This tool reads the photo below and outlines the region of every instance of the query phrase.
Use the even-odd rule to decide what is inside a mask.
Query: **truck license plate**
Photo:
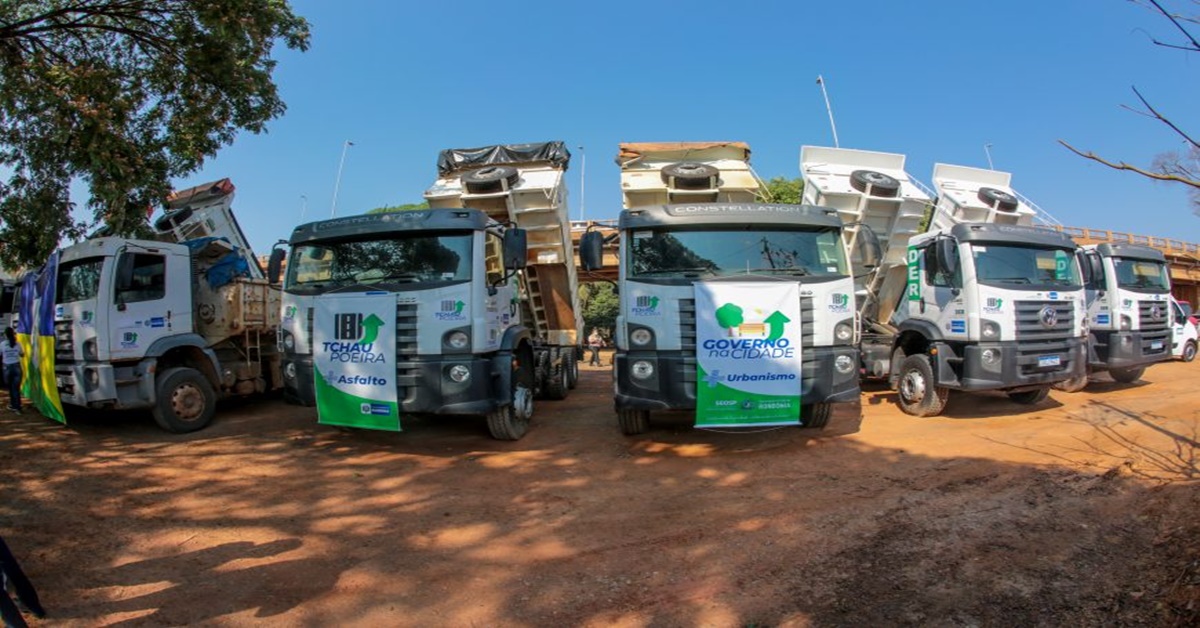
[[[1161,350],[1164,346],[1163,341],[1153,341],[1150,346],[1151,350]]]
[[[1054,355],[1047,356],[1038,356],[1038,367],[1048,367],[1059,366],[1061,362],[1060,356]]]

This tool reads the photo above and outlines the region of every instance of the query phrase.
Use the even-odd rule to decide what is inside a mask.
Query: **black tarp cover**
[[[440,152],[437,165],[439,176],[445,176],[458,171],[471,170],[489,165],[518,164],[541,162],[548,162],[567,171],[570,155],[563,141],[546,142],[488,146],[479,148],[457,149],[447,149]]]

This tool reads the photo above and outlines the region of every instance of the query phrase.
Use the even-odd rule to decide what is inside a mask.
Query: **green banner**
[[[314,312],[313,331],[314,373],[318,420],[322,424],[393,431],[401,431],[396,382],[396,302],[393,294],[377,294],[357,295],[336,294],[317,298]]]
[[[799,284],[782,282],[712,283],[696,282],[695,286],[697,337],[697,394],[696,427],[730,427],[799,424],[801,380],[801,341]]]

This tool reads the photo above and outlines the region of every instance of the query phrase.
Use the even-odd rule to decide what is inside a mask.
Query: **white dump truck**
[[[800,151],[805,203],[835,207],[845,222],[869,225],[882,243],[881,264],[859,281],[858,306],[862,323],[862,370],[866,377],[887,378],[898,391],[899,406],[908,414],[931,417],[943,411],[950,390],[1002,390],[1016,403],[1031,404],[1043,400],[1052,385],[1081,375],[1085,368],[1085,298],[1073,241],[1058,232],[1034,226],[1036,211],[1021,201],[1009,186],[1009,173],[942,164],[936,164],[933,175],[937,201],[904,170],[904,155],[845,149],[806,146]],[[846,233],[852,240],[868,232],[849,229]],[[927,209],[932,212],[927,230],[922,229]]]
[[[1107,372],[1116,382],[1131,383],[1139,379],[1148,365],[1172,359],[1172,320],[1174,316],[1170,302],[1170,271],[1162,252],[1150,247],[1121,243],[1102,243],[1080,247],[1078,256],[1085,280],[1089,329],[1087,372],[1055,386],[1059,391],[1076,392],[1087,386],[1089,373]]]
[[[652,412],[682,411],[695,413],[695,426],[706,428],[801,424],[808,427],[826,427],[834,404],[859,399],[856,313],[853,304],[854,287],[842,221],[832,208],[763,203],[761,182],[749,166],[750,147],[740,142],[622,143],[618,157],[624,206],[618,222],[620,311],[615,329],[615,402],[620,430],[629,436],[647,431]],[[586,270],[601,270],[604,235],[592,230],[581,237],[580,262]]]
[[[174,193],[155,226],[162,240],[97,237],[64,248],[59,255],[55,301],[55,341],[54,370],[59,398],[66,404],[95,408],[150,408],[157,423],[166,430],[179,433],[199,430],[211,422],[219,396],[253,394],[280,387],[280,358],[275,348],[280,305],[279,288],[268,284],[233,215],[234,185],[226,179]]]
[[[439,157],[439,177],[424,194],[432,209],[355,216],[302,225],[293,231],[285,285],[281,333],[287,398],[316,406],[321,423],[398,431],[402,415],[484,415],[493,438],[515,441],[526,433],[533,414],[534,398],[563,399],[576,384],[582,323],[570,236],[565,179],[570,154],[561,142],[444,150]]]

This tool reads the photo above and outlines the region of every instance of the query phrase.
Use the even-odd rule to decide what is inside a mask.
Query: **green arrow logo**
[[[461,314],[462,311],[465,305],[463,301],[460,300],[455,303],[455,314]]]
[[[370,314],[362,323],[364,333],[363,338],[357,342],[361,345],[367,345],[372,343],[377,339],[379,327],[383,325],[384,321],[374,314]]]
[[[770,331],[767,340],[771,341],[779,339],[783,334],[785,323],[790,322],[790,319],[777,310],[764,320],[770,327]]]

